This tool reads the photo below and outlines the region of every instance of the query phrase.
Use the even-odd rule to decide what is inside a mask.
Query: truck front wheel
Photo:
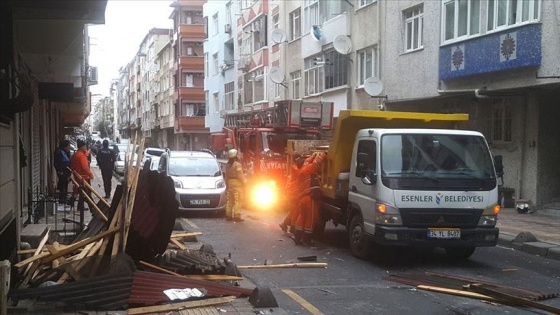
[[[475,247],[447,247],[449,248],[445,248],[445,250],[448,256],[449,256],[453,259],[459,260],[463,260],[467,259],[474,253],[475,249]]]
[[[362,259],[368,259],[371,253],[371,248],[372,244],[365,234],[363,219],[361,215],[355,215],[352,219],[348,229],[349,243],[352,254],[356,257]]]

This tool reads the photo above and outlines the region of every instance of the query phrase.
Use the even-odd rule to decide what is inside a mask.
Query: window
[[[209,100],[209,91],[207,90],[205,90],[205,100]],[[206,114],[209,114],[209,109],[207,106],[205,110]]]
[[[512,140],[512,113],[511,106],[509,106],[500,102],[501,103],[494,104],[493,108],[492,117],[492,141],[511,142]]]
[[[204,54],[205,64],[204,70],[205,74],[205,77],[209,77],[209,69],[210,71],[209,64],[209,54],[207,53]]]
[[[234,109],[234,90],[235,86],[233,80],[232,82],[226,83],[224,86],[224,90],[225,94],[224,95],[225,109],[228,110]]]
[[[219,103],[219,94],[220,93],[216,92],[214,93],[213,94],[213,98],[214,112],[218,112],[220,108]]]
[[[275,14],[273,17],[273,29],[278,29],[279,27],[279,14]]]
[[[325,53],[325,57],[324,74],[325,76],[324,81],[325,89],[329,89],[341,86],[346,86],[348,78],[348,60],[346,56],[341,54],[334,50],[332,50]]]
[[[273,97],[275,98],[279,98],[280,96],[280,87],[281,85],[277,83],[272,83],[274,84],[273,89]]]
[[[404,11],[405,25],[405,38],[406,42],[405,47],[405,51],[411,51],[419,49],[423,47],[423,5],[418,7],[414,8]]]
[[[184,73],[184,86],[189,87],[194,87],[194,74],[192,73]]]
[[[218,13],[217,13],[212,16],[212,19],[214,30],[213,34],[215,35],[218,34],[219,30],[219,26]]]
[[[213,56],[213,75],[214,75],[218,74],[219,70],[219,64],[218,57],[218,53],[215,53]]]
[[[379,74],[377,70],[378,59],[378,55],[377,46],[372,47],[368,48],[358,51],[357,55],[358,55],[358,83],[361,87],[367,78],[372,77],[379,77]]]
[[[300,99],[300,87],[301,75],[301,71],[298,71],[290,73],[291,83],[292,95],[292,99]]]
[[[304,26],[304,30],[308,31],[311,30],[312,26],[315,25],[320,25],[319,6],[319,0],[305,0],[304,17],[304,22],[305,22]]]
[[[359,0],[359,6],[361,7],[365,6],[374,2],[376,0]]]
[[[317,56],[311,57],[304,60],[304,64],[305,70],[304,69],[305,91],[305,96],[321,93],[324,88],[324,72],[323,65],[317,65],[317,60],[322,59]]]
[[[253,39],[253,52],[257,51],[263,47],[267,46],[266,37],[266,20],[264,15],[254,21],[251,26],[251,31]]]
[[[361,165],[357,162],[356,173],[356,177],[363,177],[363,171],[376,171],[376,142],[371,140],[363,140],[358,143],[357,154],[363,153],[367,154],[368,158],[366,163]]]
[[[245,99],[245,104],[248,104],[265,100],[264,77],[262,68],[249,73],[244,76],[245,83],[243,88]]]
[[[540,0],[488,0],[488,31],[493,30],[527,22],[538,21],[540,18]]]
[[[178,116],[181,117],[190,117],[201,116],[205,116],[206,111],[206,107],[205,104],[197,103],[181,103],[181,107],[180,105],[179,110]]]
[[[231,6],[231,2],[228,2],[226,5],[226,10],[225,15],[226,13],[226,19],[225,23],[231,25],[232,23],[232,17]]]
[[[301,37],[301,9],[299,8],[290,13],[289,15],[290,27],[289,32],[290,30],[290,40],[294,40],[300,37]]]
[[[475,35],[480,33],[480,0],[450,0],[443,2],[443,22],[442,34],[444,42]]]

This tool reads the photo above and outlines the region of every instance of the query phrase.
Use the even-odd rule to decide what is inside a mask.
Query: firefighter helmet
[[[231,158],[236,158],[238,153],[239,152],[235,149],[230,149],[228,152],[228,158],[233,159]]]

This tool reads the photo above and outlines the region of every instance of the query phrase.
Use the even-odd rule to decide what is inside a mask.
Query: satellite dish
[[[310,31],[310,33],[313,39],[317,41],[319,41],[322,39],[323,35],[320,27],[316,25],[313,25]]]
[[[274,43],[278,44],[284,42],[286,38],[286,35],[284,30],[277,28],[271,31],[271,39]]]
[[[364,90],[371,96],[378,96],[383,90],[383,85],[381,81],[378,78],[374,77],[368,77],[364,82]]]
[[[269,71],[269,76],[272,82],[279,84],[283,83],[285,79],[285,76],[284,71],[282,68],[278,67],[271,67]]]
[[[337,35],[333,40],[333,44],[334,48],[337,52],[341,54],[346,55],[352,50],[352,44],[351,40],[348,36],[344,35]]]

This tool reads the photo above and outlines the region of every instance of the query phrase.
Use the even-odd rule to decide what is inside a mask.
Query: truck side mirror
[[[501,177],[504,175],[503,166],[503,160],[502,155],[497,155],[493,157],[494,161],[495,169],[497,177]]]
[[[369,160],[369,155],[366,153],[358,153],[357,156],[357,160],[356,175],[360,177],[362,182],[363,183],[367,185],[372,185],[376,184],[377,179],[375,170],[371,170],[367,169],[367,167]]]

